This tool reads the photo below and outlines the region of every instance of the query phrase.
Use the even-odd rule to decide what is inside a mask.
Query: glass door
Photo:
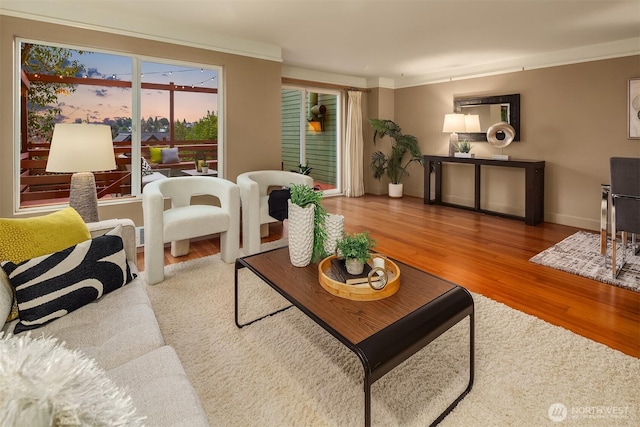
[[[340,171],[341,102],[342,96],[340,92],[305,88],[289,87],[283,87],[281,96],[282,120],[282,165],[283,169],[309,174],[314,180],[314,184],[320,188],[327,195],[341,193]]]

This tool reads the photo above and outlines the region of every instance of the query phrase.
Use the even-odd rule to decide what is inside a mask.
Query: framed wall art
[[[628,139],[640,139],[640,78],[636,78],[628,80]]]

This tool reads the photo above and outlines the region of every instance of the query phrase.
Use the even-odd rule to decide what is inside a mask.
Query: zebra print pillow
[[[119,226],[107,234],[78,244],[58,252],[24,261],[18,264],[6,261],[1,264],[15,290],[20,320],[14,329],[15,334],[40,327],[77,309],[99,298],[103,295],[123,286],[134,278],[127,262]]]

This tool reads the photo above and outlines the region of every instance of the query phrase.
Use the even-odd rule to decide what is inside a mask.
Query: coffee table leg
[[[238,271],[243,268],[247,267],[238,261],[240,260],[236,260],[235,264],[234,277],[234,292],[235,296],[234,301],[235,321],[237,328],[242,328],[263,319],[287,310],[293,306],[293,304],[278,310],[245,323],[240,323],[239,316],[239,290]]]
[[[365,368],[364,388],[365,400],[364,405],[365,403],[365,427],[371,427],[371,385],[369,375],[367,369]]]
[[[457,405],[470,391],[472,388],[474,380],[474,375],[475,363],[474,359],[475,349],[475,334],[474,311],[469,314],[470,324],[470,338],[469,342],[470,348],[470,366],[469,381],[466,389],[460,394],[458,398],[453,401],[449,406],[430,426],[433,427],[439,424]]]
[[[474,380],[475,358],[475,326],[474,311],[470,311],[469,318],[469,366],[470,367],[468,384],[466,388],[435,420],[430,427],[434,427],[438,425],[457,405],[470,391],[472,388]],[[361,359],[364,370],[364,395],[365,427],[371,427],[371,383],[367,359],[363,354],[356,352]]]

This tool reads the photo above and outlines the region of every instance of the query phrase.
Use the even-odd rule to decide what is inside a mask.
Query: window
[[[284,170],[302,171],[299,169],[310,168],[310,174],[314,179],[314,183],[322,189],[325,194],[340,194],[340,146],[341,125],[340,120],[341,114],[342,96],[340,92],[322,91],[309,88],[283,87],[281,93],[282,125],[282,162]]]
[[[179,176],[181,170],[194,168],[194,157],[204,155],[211,168],[218,169],[218,99],[219,69],[192,64],[179,64],[157,61],[143,61],[138,57],[86,50],[76,47],[63,47],[36,42],[18,41],[20,49],[20,136],[17,141],[19,156],[19,187],[16,192],[19,208],[24,209],[36,206],[64,203],[68,200],[70,175],[49,173],[45,170],[49,146],[55,123],[90,122],[110,125],[112,132],[117,169],[95,173],[99,200],[128,198],[139,194],[144,183],[141,177],[141,157],[145,158],[153,170],[168,176]],[[178,158],[151,163],[150,147],[163,148],[177,148]]]

